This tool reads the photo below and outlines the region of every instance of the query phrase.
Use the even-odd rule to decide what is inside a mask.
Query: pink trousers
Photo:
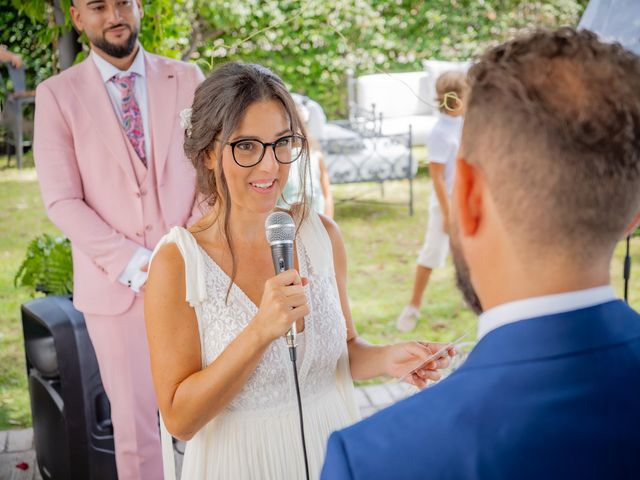
[[[114,429],[116,461],[119,480],[159,480],[163,478],[161,448],[160,443],[156,400],[151,377],[149,354],[143,312],[143,298],[138,296],[128,311],[118,316],[85,315],[87,328],[95,350],[103,384],[111,405],[111,415]]]

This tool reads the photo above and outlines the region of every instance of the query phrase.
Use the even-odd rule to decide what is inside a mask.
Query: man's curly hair
[[[551,248],[556,245],[565,250],[569,245],[582,260],[602,248],[611,249],[640,208],[640,59],[617,44],[603,43],[590,31],[562,28],[554,31],[539,31],[503,44],[486,52],[470,70],[468,78],[470,90],[462,142],[465,160],[480,166],[486,177],[495,204],[510,233],[528,242],[532,247]]]

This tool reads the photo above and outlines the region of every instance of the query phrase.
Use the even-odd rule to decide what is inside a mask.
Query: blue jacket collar
[[[482,338],[472,351],[460,370],[485,367],[575,354],[584,351],[602,348],[640,338],[640,315],[619,299],[587,308],[524,320],[502,326],[492,331]]]

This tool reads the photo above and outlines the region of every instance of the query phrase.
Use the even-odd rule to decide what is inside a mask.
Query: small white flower
[[[191,122],[192,108],[184,108],[179,114],[180,122],[180,126],[185,130],[188,137],[190,137],[192,132],[192,124]]]

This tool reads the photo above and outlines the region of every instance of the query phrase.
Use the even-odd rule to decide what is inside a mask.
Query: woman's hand
[[[442,375],[436,370],[448,367],[449,363],[449,357],[455,356],[455,349],[452,344],[447,348],[447,343],[431,343],[414,341],[389,345],[387,349],[385,363],[385,371],[391,376],[407,382],[414,385],[420,389],[424,388],[429,380],[436,381],[440,379]],[[441,352],[438,358],[434,359],[427,364],[424,363],[439,352]]]
[[[309,281],[300,277],[297,271],[292,269],[279,274],[265,282],[265,286],[258,312],[252,322],[267,339],[271,341],[284,335],[291,328],[292,324],[310,313],[310,311],[304,291],[304,287]]]

